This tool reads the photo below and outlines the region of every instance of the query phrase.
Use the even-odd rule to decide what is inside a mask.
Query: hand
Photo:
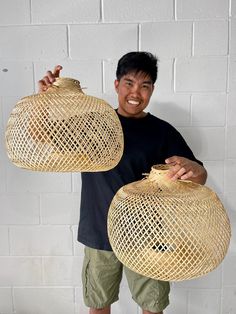
[[[39,93],[44,92],[49,88],[60,74],[61,69],[62,71],[62,67],[61,65],[57,65],[54,69],[52,73],[52,71],[47,71],[45,76],[40,80],[38,81]]]
[[[188,180],[192,181],[196,183],[203,184],[206,182],[207,174],[205,168],[196,162],[186,158],[178,156],[173,156],[165,160],[166,163],[171,166],[171,167],[167,175],[167,177],[174,181],[178,179],[187,180]]]

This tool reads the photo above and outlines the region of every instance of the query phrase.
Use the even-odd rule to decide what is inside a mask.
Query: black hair
[[[121,57],[118,63],[116,72],[116,76],[117,80],[119,80],[125,75],[129,73],[134,73],[136,74],[141,72],[146,74],[149,75],[153,83],[154,84],[157,78],[158,68],[158,58],[151,53],[149,52],[142,51],[140,52],[130,52]]]

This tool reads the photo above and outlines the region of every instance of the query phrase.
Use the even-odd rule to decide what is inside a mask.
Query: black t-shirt
[[[143,178],[143,173],[149,173],[153,165],[165,163],[165,159],[175,155],[185,157],[203,164],[195,158],[192,152],[179,132],[172,126],[168,123],[148,113],[144,118],[137,119],[124,117],[118,114],[123,129],[124,137],[124,153],[121,160],[117,166],[109,171],[88,173],[82,173],[82,181],[80,219],[78,233],[78,241],[89,247],[104,250],[112,250],[108,239],[107,230],[107,216],[109,207],[113,197],[119,188],[126,184],[139,180]]]

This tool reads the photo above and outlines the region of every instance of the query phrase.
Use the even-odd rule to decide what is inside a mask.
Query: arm
[[[201,184],[205,184],[207,177],[207,172],[205,168],[203,166],[196,162],[186,158],[178,156],[173,156],[171,157],[166,159],[165,161],[169,166],[170,164],[171,168],[169,171],[167,176],[172,180],[182,179],[183,180],[189,180],[196,183]]]

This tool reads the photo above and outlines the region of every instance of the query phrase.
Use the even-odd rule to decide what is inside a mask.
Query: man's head
[[[154,84],[156,80],[157,76],[157,58],[150,53],[146,52],[130,52],[125,55],[119,60],[116,73],[117,78],[114,83],[116,91],[117,91],[119,104],[118,111],[120,114],[127,117],[140,118],[145,116],[144,110],[147,106],[149,102],[151,96],[154,89]]]
[[[154,55],[149,52],[130,52],[121,57],[121,58],[118,62],[116,73],[116,77],[119,81],[124,75],[132,73],[132,74],[143,73],[144,73],[151,78],[153,84],[155,84],[157,78],[158,68],[157,64],[158,60]]]

